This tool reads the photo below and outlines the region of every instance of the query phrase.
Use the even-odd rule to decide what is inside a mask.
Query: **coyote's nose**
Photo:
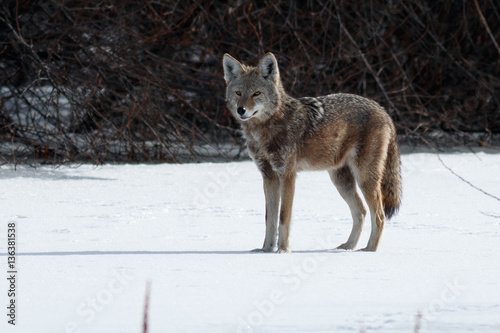
[[[237,108],[237,112],[241,117],[246,111],[247,110],[243,107],[239,107]]]

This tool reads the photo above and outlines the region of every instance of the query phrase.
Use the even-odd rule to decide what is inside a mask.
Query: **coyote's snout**
[[[281,82],[277,61],[273,54],[267,53],[256,67],[245,66],[226,53],[223,60],[227,107],[241,125],[250,154],[262,174],[266,204],[266,234],[263,246],[259,251],[270,252],[275,250],[278,232],[278,252],[290,252],[289,237],[296,173],[305,170],[326,170],[342,197],[348,203],[353,219],[353,227],[347,242],[337,247],[343,249],[353,249],[359,241],[366,210],[356,189],[357,182],[369,207],[371,219],[371,234],[365,250],[374,252],[378,247],[385,220],[391,218],[399,208],[402,196],[399,152],[394,124],[384,108],[374,101],[360,96],[348,94],[334,94],[318,97],[305,97],[297,99],[286,94]]]

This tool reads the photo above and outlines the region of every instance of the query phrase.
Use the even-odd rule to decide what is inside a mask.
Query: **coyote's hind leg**
[[[328,171],[331,179],[342,197],[347,203],[352,214],[353,224],[352,230],[348,239],[345,243],[336,248],[340,249],[350,250],[355,248],[359,240],[361,234],[365,216],[366,216],[366,210],[359,195],[358,194],[356,188],[356,183],[354,177],[350,168],[346,165],[339,169],[332,169]]]

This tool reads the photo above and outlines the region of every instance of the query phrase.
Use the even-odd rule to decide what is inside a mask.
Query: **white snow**
[[[7,324],[8,282],[4,277],[0,283],[0,332],[141,332],[146,282],[152,281],[148,332],[414,332],[417,313],[422,312],[421,332],[500,332],[500,219],[489,215],[500,215],[500,203],[465,184],[445,169],[434,154],[421,153],[402,156],[404,191],[403,205],[399,214],[386,224],[380,248],[376,253],[331,250],[346,240],[351,229],[351,214],[325,172],[300,173],[297,183],[292,225],[291,254],[266,254],[248,252],[262,245],[264,237],[264,203],[261,176],[251,161],[225,164],[65,166],[57,167],[0,166],[0,268],[7,277],[6,233],[8,223],[16,222],[17,251],[16,326]],[[443,160],[457,173],[486,191],[500,197],[500,155],[481,153],[442,154]],[[366,245],[370,228],[367,217],[360,248]]]

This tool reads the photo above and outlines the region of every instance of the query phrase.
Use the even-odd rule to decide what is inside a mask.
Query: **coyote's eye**
[[[237,91],[235,92],[237,96],[241,96],[241,92],[239,91]]]
[[[259,95],[262,93],[260,91],[256,91],[253,95],[254,97]]]

